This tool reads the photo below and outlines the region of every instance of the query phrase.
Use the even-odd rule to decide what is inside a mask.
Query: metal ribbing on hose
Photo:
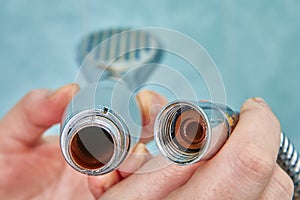
[[[300,199],[300,160],[299,153],[291,142],[283,132],[281,132],[281,136],[280,147],[277,159],[277,162],[284,171],[292,178],[294,185],[294,199]]]

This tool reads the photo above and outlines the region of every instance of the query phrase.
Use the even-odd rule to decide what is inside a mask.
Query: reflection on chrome
[[[124,83],[116,81],[112,79],[106,79],[97,84],[91,85],[81,90],[73,99],[66,112],[62,121],[61,134],[61,146],[62,152],[68,164],[78,171],[90,175],[98,175],[105,174],[117,168],[127,156],[128,152],[139,139],[141,120],[140,112],[134,96],[130,100],[131,94]]]
[[[212,157],[226,141],[235,125],[238,120],[238,114],[227,107],[223,107],[207,102],[195,102],[197,103],[186,101],[176,101],[170,103],[162,110],[158,116],[154,127],[155,131],[155,139],[158,146],[163,155],[171,161],[182,165],[194,163],[202,160],[206,160]]]
[[[214,156],[227,140],[237,123],[239,118],[239,113],[234,111],[227,106],[206,102],[174,101],[165,106],[157,117],[155,125],[155,138],[157,145],[164,156],[171,161],[177,164],[184,165],[190,164],[204,160],[207,160]],[[287,173],[292,179],[294,183],[294,199],[300,199],[300,155],[293,145],[283,132],[281,132],[281,142],[277,162]]]

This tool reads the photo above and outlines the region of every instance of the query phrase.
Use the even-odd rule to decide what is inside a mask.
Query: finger
[[[41,142],[44,143],[45,142],[49,144],[50,143],[55,144],[59,144],[59,135],[47,135],[49,136],[45,136],[43,137]]]
[[[121,178],[117,170],[111,172],[97,177],[89,176],[88,179],[89,188],[95,199],[97,199],[103,195],[107,190],[120,181],[121,181]]]
[[[144,145],[138,144],[129,157],[120,167],[119,169],[112,172],[108,174],[96,177],[89,177],[89,182],[90,188],[92,192],[96,198],[100,197],[104,192],[114,185],[130,175],[143,165],[146,162],[152,157]],[[137,100],[139,104],[141,110],[142,116],[142,123],[143,127],[140,142],[145,143],[153,139],[153,127],[156,116],[161,109],[167,102],[165,98],[154,92],[149,90],[142,90],[137,96]]]
[[[278,121],[267,105],[260,99],[251,99],[246,101],[241,110],[240,119],[235,129],[227,142],[215,157],[207,162],[202,166],[197,171],[188,183],[184,187],[180,189],[182,195],[186,195],[190,198],[208,198],[225,197],[229,199],[258,199],[270,181],[272,175],[276,165],[276,160],[279,147],[280,135],[280,127]],[[187,193],[184,191],[193,191],[198,191],[195,193]],[[171,195],[180,195],[178,191]]]
[[[151,155],[144,144],[142,143],[138,143],[130,154],[128,159],[120,166],[118,170],[120,175],[122,178],[126,178],[127,177],[133,173],[143,165],[149,160],[150,160],[152,156]]]
[[[171,164],[159,170],[155,169],[156,165],[161,165],[161,163],[165,162],[165,159],[159,156],[152,159],[144,165],[138,171],[143,173],[135,173],[130,176],[114,186],[105,193],[100,199],[161,199],[169,193],[187,182],[187,181],[198,167],[199,163],[193,165],[185,166],[180,166]]]
[[[142,119],[143,127],[140,142],[146,143],[151,140],[153,139],[153,128],[155,120],[155,119],[157,115],[165,104],[167,103],[167,99],[163,97],[157,93],[149,90],[142,90],[137,96],[137,100],[140,106],[142,114]]]
[[[261,199],[267,199],[271,200],[275,199],[288,200],[292,199],[293,195],[294,187],[293,183],[291,179],[286,172],[277,165],[276,166],[274,172],[269,183],[265,189],[262,195]]]
[[[1,131],[0,135],[1,139],[6,140],[11,140],[7,143],[11,143],[13,141],[18,143],[22,145],[31,145],[37,141],[43,132],[53,125],[59,122],[67,105],[71,99],[73,95],[73,93],[79,90],[78,86],[74,84],[70,84],[61,88],[54,92],[45,89],[35,90],[31,91],[16,104],[12,109],[0,122],[0,127]]]
[[[120,167],[119,169],[111,172],[107,174],[95,177],[91,176],[87,179],[89,179],[89,186],[91,191],[95,198],[99,198],[102,194],[114,185],[119,182],[133,173],[151,158],[151,156],[147,149],[145,145],[141,143],[138,143],[129,156],[125,161]]]

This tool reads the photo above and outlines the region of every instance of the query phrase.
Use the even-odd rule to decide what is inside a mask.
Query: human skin
[[[71,100],[74,94],[80,89],[76,84],[71,84],[54,91],[44,89],[34,90],[25,95],[0,121],[0,199],[85,199],[94,199],[88,185],[88,177],[74,170],[65,162],[60,149],[58,136],[43,137],[42,134],[53,125],[60,122],[64,111],[67,105]],[[132,150],[140,156],[130,156],[122,167],[126,172],[120,173],[123,177],[127,177],[151,157],[144,144],[140,143]],[[155,113],[151,114],[150,105],[158,105],[163,104],[164,99],[159,97],[155,98],[155,93],[148,91],[140,94],[140,98],[148,100],[140,104],[146,126],[153,123],[151,119]],[[107,181],[106,184],[111,185],[112,182]],[[146,140],[148,138],[142,137]]]
[[[172,164],[162,169],[141,173],[135,173],[124,179],[120,178],[113,178],[108,175],[105,177],[90,177],[90,188],[96,198],[105,199],[238,199],[236,200],[244,199],[292,199],[293,191],[293,183],[289,176],[280,168],[276,162],[279,146],[281,129],[278,121],[268,105],[260,98],[254,98],[246,101],[241,109],[239,121],[231,136],[223,147],[213,158],[208,161],[188,166],[177,166]],[[152,163],[162,158],[156,157],[148,161],[142,168],[145,168]],[[112,184],[104,188],[103,185],[110,179]]]
[[[66,106],[70,101],[73,93],[79,89],[77,85],[67,85],[54,92],[47,90],[35,90],[26,95],[0,122],[0,199],[92,199],[96,198],[111,199],[246,199],[291,199],[293,187],[290,177],[276,164],[276,157],[278,152],[280,127],[278,121],[268,106],[259,98],[249,100],[242,106],[240,120],[231,137],[215,157],[208,161],[188,166],[169,165],[161,169],[149,171],[144,170],[144,173],[131,173],[138,170],[147,169],[152,163],[160,161],[161,157],[151,157],[144,145],[140,143],[134,149],[140,156],[130,156],[119,169],[103,176],[95,177],[88,177],[77,172],[67,165],[61,154],[57,137],[42,137],[43,132],[60,121]],[[138,99],[142,110],[144,125],[149,125],[143,130],[145,133],[142,142],[146,142],[151,136],[150,132],[158,107],[164,104],[165,100],[154,93],[147,91],[140,94]]]

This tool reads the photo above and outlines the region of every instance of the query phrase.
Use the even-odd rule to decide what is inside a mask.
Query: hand
[[[34,90],[25,96],[0,122],[0,199],[95,199],[88,188],[88,179],[86,175],[81,174],[73,169],[67,164],[62,155],[59,144],[58,136],[42,137],[43,132],[53,125],[61,121],[62,115],[74,92],[79,90],[77,85],[71,84],[61,88],[54,92],[47,90]],[[144,91],[138,96],[143,115],[144,130],[143,140],[147,141],[152,138],[148,134],[153,124],[153,118],[157,113],[159,109],[152,109],[165,103],[165,99],[159,97],[155,98],[156,94],[149,91]],[[127,172],[120,173],[125,177],[130,175],[129,171],[134,171],[150,158],[144,144],[139,144],[134,148],[135,155],[128,158],[123,168]]]
[[[0,175],[1,179],[0,184],[0,195],[1,199],[74,199],[93,199],[88,188],[86,176],[76,172],[67,165],[62,156],[60,149],[59,142],[57,137],[41,137],[44,131],[60,121],[64,110],[66,106],[72,98],[72,93],[78,90],[78,86],[72,84],[64,87],[54,92],[47,90],[35,90],[26,95],[0,122]]]
[[[280,126],[278,121],[270,109],[263,100],[259,98],[246,100],[241,110],[240,119],[232,135],[220,151],[213,158],[208,161],[188,166],[177,166],[172,164],[164,168],[159,170],[136,174],[132,174],[125,178],[113,172],[104,176],[96,177],[90,177],[89,182],[91,190],[96,198],[107,199],[216,199],[291,199],[293,192],[293,184],[290,178],[276,163],[279,146],[280,136]],[[154,163],[162,159],[161,157],[154,157],[140,168],[145,170]]]

